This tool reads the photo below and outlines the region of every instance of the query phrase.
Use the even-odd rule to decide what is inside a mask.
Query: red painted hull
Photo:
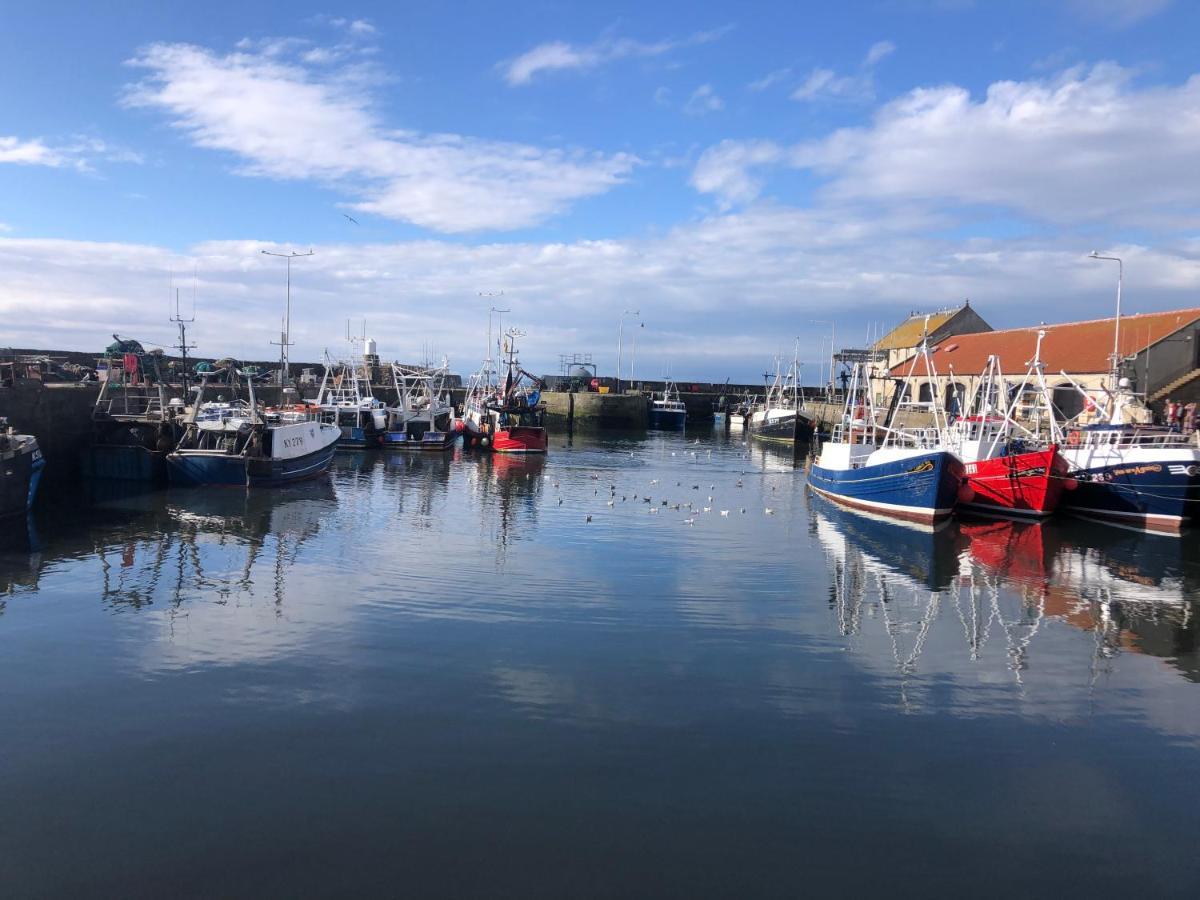
[[[526,453],[533,454],[546,453],[548,444],[547,434],[544,428],[528,426],[515,426],[508,429],[496,431],[491,437],[490,446],[494,452],[503,453]]]
[[[1046,450],[994,458],[966,464],[966,485],[974,496],[963,505],[985,510],[1033,516],[1050,515],[1057,506],[1068,479],[1068,466],[1065,460],[1057,454],[1057,446],[1052,446]]]

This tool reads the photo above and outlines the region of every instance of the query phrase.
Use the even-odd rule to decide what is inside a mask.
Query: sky
[[[995,328],[1103,317],[1114,311],[1116,264],[1086,258],[1092,249],[1124,259],[1124,312],[1200,306],[1200,4],[1175,0],[872,0],[832,3],[224,3],[0,3],[0,346],[101,351],[114,333],[169,347],[176,290],[201,355],[275,358],[286,298],[286,263],[261,251],[314,253],[292,264],[291,359],[344,354],[346,333],[371,335],[385,359],[449,358],[453,371],[473,371],[487,350],[489,308],[504,308],[503,326],[519,328],[522,361],[535,373],[557,373],[560,354],[591,353],[603,374],[616,374],[619,341],[625,377],[752,381],[798,346],[808,384],[819,383],[830,343],[855,348],[911,313],[970,303]]]

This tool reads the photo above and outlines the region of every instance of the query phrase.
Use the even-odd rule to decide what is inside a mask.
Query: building
[[[899,325],[874,344],[872,349],[887,353],[887,366],[891,368],[910,360],[917,353],[927,329],[931,345],[957,335],[992,331],[991,326],[965,301],[962,306],[939,310],[931,313],[913,312]]]
[[[891,376],[909,381],[907,396],[922,404],[935,399],[949,409],[973,395],[990,356],[996,356],[1005,377],[1022,378],[1035,352],[1039,332],[1045,332],[1040,351],[1047,383],[1053,392],[1054,403],[1062,417],[1071,418],[1082,412],[1087,402],[1080,387],[1102,407],[1111,369],[1116,319],[1104,319],[957,335],[931,343],[932,374],[920,358],[891,366]],[[1195,308],[1120,317],[1121,376],[1129,378],[1134,391],[1144,395],[1148,404],[1165,400],[1200,401],[1200,308]]]

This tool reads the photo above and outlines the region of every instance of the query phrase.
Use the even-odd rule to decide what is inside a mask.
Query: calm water
[[[802,472],[776,453],[706,432],[589,442],[554,440],[547,460],[341,456],[329,480],[274,494],[219,491],[57,499],[39,511],[35,538],[8,534],[0,554],[0,885],[5,896],[349,895],[362,892],[403,896],[705,896],[1129,894],[1195,896],[1200,887],[1200,603],[1200,544],[1071,520],[1039,526],[960,522],[932,535],[838,510],[805,490]]]

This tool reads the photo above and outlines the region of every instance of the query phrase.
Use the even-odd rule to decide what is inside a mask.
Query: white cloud
[[[716,195],[723,208],[750,202],[758,197],[763,187],[763,180],[753,172],[762,167],[776,164],[785,158],[785,149],[772,141],[741,141],[727,140],[703,152],[694,169],[690,182],[699,192]]]
[[[47,145],[41,138],[23,139],[13,136],[0,136],[0,163],[43,166],[54,168],[73,168],[82,172],[92,172],[94,162],[101,161],[124,163],[143,163],[141,154],[110,144],[102,139],[84,136],[75,136],[70,141],[54,146]]]
[[[724,106],[724,102],[715,92],[709,83],[698,87],[690,96],[683,108],[687,115],[700,116],[721,110]]]
[[[1130,71],[1109,63],[1071,69],[1054,78],[993,83],[980,100],[958,85],[916,89],[880,108],[868,127],[842,129],[818,140],[765,154],[759,141],[723,142],[702,154],[691,182],[698,190],[716,195],[723,204],[744,203],[758,195],[765,166],[782,165],[811,169],[829,180],[824,195],[833,202],[888,203],[1000,207],[1039,221],[1092,223],[1117,217],[1125,224],[1195,227],[1200,221],[1200,182],[1194,178],[1196,147],[1200,145],[1200,75],[1178,86],[1136,87]]]
[[[654,100],[657,105],[664,106],[669,106],[671,95],[670,89],[664,86],[659,86],[654,93]]]
[[[593,69],[613,61],[625,58],[643,58],[660,56],[680,48],[708,43],[717,40],[729,30],[724,28],[698,32],[681,39],[666,39],[650,43],[606,34],[591,44],[580,45],[559,41],[552,41],[537,45],[519,56],[500,64],[505,80],[513,86],[529,84],[540,73],[574,70],[578,71]]]
[[[1044,319],[1049,308],[1057,319],[1092,316],[1111,301],[1111,273],[1083,257],[1095,241],[1125,258],[1128,311],[1195,305],[1200,285],[1200,242],[1153,247],[1108,244],[1095,236],[949,240],[936,235],[954,221],[907,210],[864,212],[846,206],[804,210],[764,205],[740,212],[712,216],[652,237],[549,243],[471,243],[431,240],[368,245],[317,245],[316,255],[293,268],[293,360],[316,360],[325,345],[338,352],[346,316],[364,316],[385,357],[412,358],[428,343],[449,354],[456,371],[470,371],[478,364],[489,304],[476,296],[481,284],[503,289],[511,323],[528,331],[522,358],[537,372],[555,372],[561,351],[592,352],[610,373],[620,309],[639,307],[647,327],[639,332],[638,371],[658,373],[668,359],[679,378],[754,378],[768,357],[798,333],[807,359],[818,360],[820,335],[807,321],[837,315],[839,334],[861,334],[868,320],[891,322],[900,309],[951,304],[967,297],[997,327]],[[258,251],[289,248],[256,241],[212,241],[178,253],[156,246],[0,237],[0,313],[6,344],[61,349],[100,348],[114,330],[148,342],[173,343],[166,323],[168,274],[198,272],[198,320],[193,333],[203,353],[269,359],[274,355],[284,290],[282,268]]]
[[[0,233],[10,233],[15,229],[9,224],[4,222],[0,222]]]
[[[792,72],[791,68],[786,67],[771,71],[764,76],[748,84],[747,89],[754,91],[763,91],[787,79],[791,76]]]
[[[869,101],[875,97],[874,67],[881,61],[895,52],[895,44],[887,40],[877,42],[870,47],[856,74],[840,75],[829,68],[815,67],[800,85],[791,92],[791,99],[807,102],[835,99],[840,100]]]
[[[1117,28],[1127,27],[1161,12],[1171,5],[1172,0],[1067,0],[1077,14],[1092,22],[1101,22]]]
[[[896,48],[895,44],[890,41],[878,41],[870,47],[864,61],[864,65],[870,67],[875,65],[895,52]]]
[[[379,75],[361,67],[316,72],[275,52],[243,51],[223,55],[195,45],[159,43],[147,47],[129,64],[150,71],[147,79],[129,88],[123,100],[129,106],[161,110],[198,146],[233,153],[241,159],[240,174],[285,179],[311,179],[340,188],[355,197],[352,208],[446,232],[517,228],[535,224],[560,212],[578,199],[602,193],[621,183],[638,161],[627,152],[608,155],[577,150],[557,150],[450,134],[427,134],[386,128],[372,111],[369,90]]]

